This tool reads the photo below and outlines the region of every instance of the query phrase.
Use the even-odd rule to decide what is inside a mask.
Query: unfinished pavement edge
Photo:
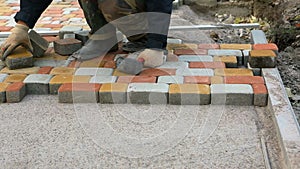
[[[292,107],[288,98],[281,78],[279,72],[277,68],[262,68],[262,74],[265,79],[267,88],[269,92],[268,109],[272,116],[272,118],[276,126],[276,130],[279,140],[285,161],[287,167],[293,169],[300,168],[300,128],[295,115]]]

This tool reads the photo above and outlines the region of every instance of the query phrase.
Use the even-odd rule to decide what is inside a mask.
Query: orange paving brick
[[[216,69],[214,70],[215,74],[215,76],[253,76],[253,74],[252,70],[248,69],[236,68],[228,68],[224,69]]]
[[[221,62],[190,62],[189,65],[190,68],[213,68],[211,69],[220,68],[226,68],[225,63]]]
[[[44,66],[46,67],[41,67],[37,73],[38,74],[49,74],[53,68],[54,67],[48,66]]]
[[[117,83],[156,83],[157,78],[154,76],[122,76],[118,77]]]
[[[268,92],[266,86],[263,84],[252,84],[252,86],[254,94],[267,94]]]
[[[13,83],[8,85],[7,90],[6,88],[6,92],[11,92],[20,90],[20,88],[22,88],[25,84],[22,82],[15,82]]]
[[[197,84],[209,84],[211,83],[210,78],[211,77],[205,76],[185,76],[184,79],[184,83]]]
[[[25,97],[26,93],[26,87],[24,83],[20,82],[16,82],[11,84],[7,87],[6,92],[6,101],[9,103],[15,103],[19,102]]]
[[[263,84],[252,84],[252,86],[254,94],[254,100],[253,102],[255,106],[266,106],[268,103],[268,92],[266,86]]]
[[[142,76],[166,76],[175,75],[176,73],[176,69],[162,69],[164,68],[159,69],[153,68],[148,68],[150,69],[146,69],[142,71],[139,75]]]
[[[253,44],[253,50],[269,50],[278,51],[278,48],[276,44],[272,43],[267,43],[269,44]]]
[[[55,75],[59,75],[59,74],[63,75],[70,74],[68,75],[73,74],[75,73],[75,68],[65,67],[56,67],[52,69],[50,73],[50,74]]]
[[[10,30],[14,27],[6,26],[0,26],[1,33],[2,32],[7,32],[12,31]]]
[[[220,45],[218,44],[211,43],[213,44],[199,44],[198,47],[200,49],[219,49],[220,47]]]
[[[43,38],[47,40],[49,42],[54,42],[54,41],[59,39],[59,37],[57,36],[43,36]]]
[[[265,84],[264,78],[260,76],[230,76],[228,77],[224,77],[224,83],[229,84]]]
[[[220,44],[220,49],[225,49],[240,50],[250,50],[252,49],[252,45],[250,44]]]
[[[175,49],[174,52],[175,55],[207,55],[207,50],[205,49]]]
[[[106,68],[114,68],[115,69],[116,68],[116,64],[115,61],[109,61],[105,62],[105,63],[103,67]]]
[[[23,82],[23,80],[28,76],[25,74],[12,74],[10,75],[6,78],[4,82],[9,83],[19,82]]]
[[[224,82],[224,78],[221,76],[213,76],[210,78],[211,84],[223,84]]]

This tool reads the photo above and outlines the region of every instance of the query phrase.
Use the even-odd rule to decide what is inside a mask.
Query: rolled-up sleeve
[[[165,49],[167,42],[167,37],[170,23],[170,19],[172,10],[172,6],[173,0],[146,0],[146,12],[149,12],[148,16],[149,30],[150,34],[149,32],[147,35],[148,40],[146,46],[148,48]]]
[[[29,27],[29,28],[33,28],[37,21],[41,15],[50,4],[51,4],[52,0],[21,0],[20,5],[20,10],[14,17],[16,22],[20,20],[21,21],[25,22]]]

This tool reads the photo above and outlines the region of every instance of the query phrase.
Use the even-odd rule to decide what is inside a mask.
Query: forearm
[[[20,6],[20,10],[14,17],[16,22],[20,24],[26,24],[29,28],[33,28],[37,21],[41,15],[50,4],[53,1],[51,0],[21,0]]]

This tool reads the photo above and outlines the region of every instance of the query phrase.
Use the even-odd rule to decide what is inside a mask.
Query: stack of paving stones
[[[268,92],[266,88],[264,79],[260,74],[261,68],[275,67],[275,58],[278,50],[276,44],[265,44],[256,43],[252,44],[169,44],[167,48],[169,53],[166,63],[158,68],[152,68],[144,69],[139,75],[131,75],[117,71],[114,59],[118,54],[127,54],[122,51],[107,54],[91,60],[80,62],[73,60],[68,60],[69,56],[62,55],[55,53],[53,47],[49,47],[42,57],[34,58],[33,67],[11,70],[5,66],[0,72],[0,102],[5,102],[9,103],[20,102],[26,95],[58,95],[58,99],[60,103],[90,103],[113,104],[123,104],[127,103],[138,104],[163,104],[186,105],[247,105],[266,106],[267,102]],[[59,37],[44,37],[50,44],[55,41],[59,40]],[[254,41],[259,43],[259,39]],[[62,44],[66,46],[66,42]]]

